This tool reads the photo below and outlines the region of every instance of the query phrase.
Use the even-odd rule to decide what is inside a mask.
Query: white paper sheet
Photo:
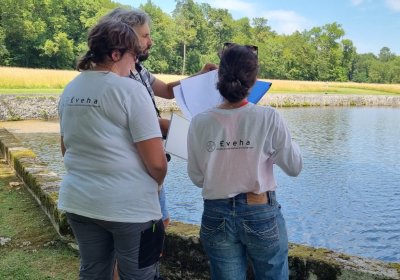
[[[187,136],[190,124],[190,121],[179,115],[174,112],[171,117],[167,138],[165,142],[165,150],[166,152],[179,157],[187,161],[188,154],[187,156]]]
[[[183,95],[182,89],[180,85],[173,87],[174,96],[177,103],[181,111],[185,117],[186,119],[191,120],[192,115],[191,114],[186,104],[186,102]]]
[[[216,107],[222,103],[223,99],[216,87],[218,76],[218,70],[214,70],[206,73],[181,80],[180,85],[173,88],[175,97],[179,107],[186,118],[189,120],[196,115],[213,107]],[[266,93],[269,89],[272,83],[263,81],[257,80],[248,97],[249,102],[256,104]]]
[[[216,88],[217,76],[218,73],[217,70],[213,70],[206,73],[188,78],[181,81],[181,87],[183,94],[184,99],[192,118],[199,113],[203,112],[210,108],[215,107],[222,103],[223,99],[219,92]]]

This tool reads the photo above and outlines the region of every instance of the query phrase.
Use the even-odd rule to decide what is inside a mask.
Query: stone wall
[[[258,103],[261,105],[270,105],[276,107],[316,106],[387,106],[400,107],[400,96],[390,95],[386,96],[380,95],[346,95],[324,94],[266,94],[263,99]],[[34,96],[24,95],[0,95],[0,121],[5,120],[45,119],[54,119],[58,117],[57,110],[59,95]],[[156,97],[156,103],[161,111],[177,111],[179,108],[174,100],[161,99]]]
[[[290,244],[289,259],[290,279],[297,280],[319,279],[324,280],[383,280],[400,279],[400,263],[385,263],[380,261],[365,259],[340,253],[325,249],[308,247],[294,244]],[[49,171],[46,164],[40,161],[32,151],[23,147],[21,142],[5,129],[0,129],[0,155],[4,157],[17,174],[48,216],[59,234],[67,242],[73,242],[72,232],[66,221],[64,213],[58,211],[57,204],[59,184],[61,180],[55,173]],[[162,275],[168,279],[179,280],[196,279],[200,280],[209,278],[207,258],[202,250],[198,234],[198,226],[181,223],[173,221],[168,229],[166,240],[165,253],[162,263]],[[248,279],[253,279],[251,272]]]

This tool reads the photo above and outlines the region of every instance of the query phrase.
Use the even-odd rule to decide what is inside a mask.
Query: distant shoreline
[[[379,106],[400,107],[400,96],[396,95],[360,95],[352,94],[348,95],[340,94],[301,94],[297,93],[293,94],[274,94],[266,94],[258,104],[264,106],[269,105],[277,108],[290,107],[343,106]],[[59,95],[0,95],[0,121],[5,121],[37,119],[54,119],[58,118],[57,107]],[[156,102],[161,112],[179,111],[179,108],[175,100],[169,100],[156,98]]]

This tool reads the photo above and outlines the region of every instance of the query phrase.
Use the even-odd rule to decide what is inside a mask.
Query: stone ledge
[[[61,178],[55,173],[49,171],[46,163],[42,162],[38,159],[33,151],[22,146],[22,143],[13,135],[5,129],[0,128],[0,151],[4,156],[7,162],[15,171],[17,176],[22,180],[29,191],[47,215],[60,236],[66,239],[72,239],[72,232],[67,222],[65,214],[58,211],[57,205],[59,185]]]
[[[313,279],[330,280],[379,280],[400,279],[400,264],[396,263],[388,264],[380,261],[367,259],[336,252],[322,248],[315,248],[291,243],[289,246],[289,257],[290,279],[297,280]],[[178,275],[168,275],[173,279],[209,279],[207,275],[205,278],[179,278],[183,271],[190,271],[198,275],[205,272],[208,276],[208,266],[207,259],[201,247],[198,235],[199,230],[199,226],[172,221],[168,230],[166,241],[166,260],[169,265],[174,265],[177,269]],[[254,279],[250,270],[248,279]]]
[[[383,106],[400,107],[400,96],[396,95],[351,95],[328,93],[330,94],[303,94],[299,93],[295,94],[284,94],[268,93],[260,100],[259,104],[264,106],[269,105],[276,107],[297,107],[320,106]],[[37,119],[54,119],[58,118],[57,108],[59,95],[34,96],[0,95],[0,120],[14,120]],[[179,108],[175,100],[169,100],[156,97],[156,103],[161,112],[179,111]]]
[[[297,280],[317,279],[330,280],[384,280],[400,279],[400,263],[389,263],[352,256],[320,248],[314,248],[302,245],[290,244],[289,257],[290,279]],[[39,161],[33,151],[23,147],[21,142],[5,129],[0,129],[0,152],[22,181],[50,219],[55,228],[62,238],[67,241],[73,241],[72,232],[66,220],[65,214],[57,210],[58,189],[61,179],[54,173],[49,171],[46,164]],[[202,280],[209,279],[207,258],[202,249],[198,235],[199,230],[198,226],[173,221],[168,229],[165,247],[165,255],[162,264],[162,275],[169,279],[179,280],[194,279]],[[249,279],[254,279],[250,272]]]

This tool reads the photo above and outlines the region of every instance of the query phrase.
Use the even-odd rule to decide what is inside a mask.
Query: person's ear
[[[113,50],[111,54],[111,60],[112,58],[113,62],[116,62],[120,60],[121,58],[121,52],[118,50]]]

